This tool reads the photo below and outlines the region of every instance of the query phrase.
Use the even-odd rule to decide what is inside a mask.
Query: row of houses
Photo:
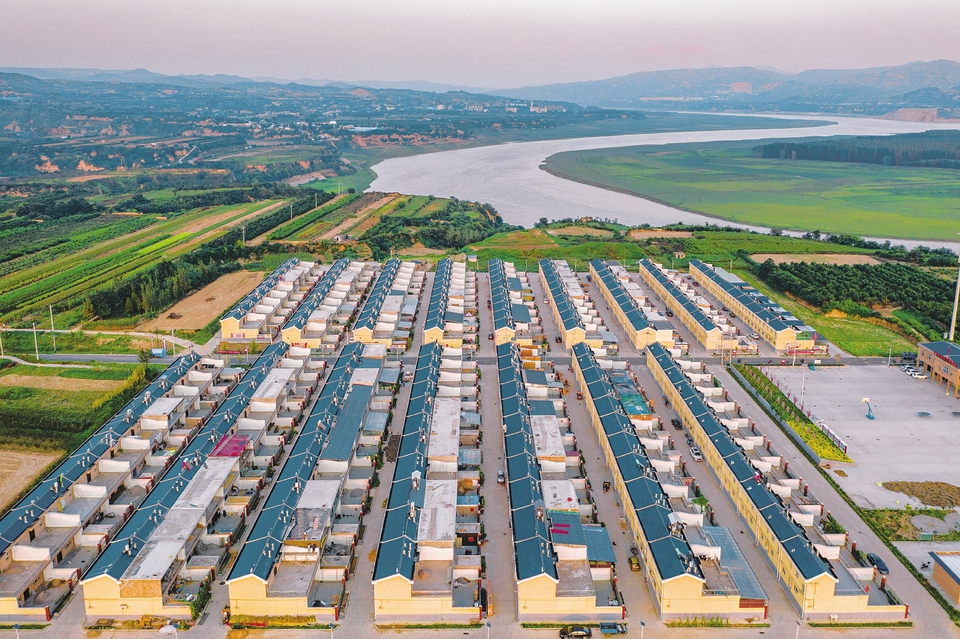
[[[195,436],[186,437],[183,452],[152,480],[152,489],[111,538],[82,580],[87,619],[139,619],[145,616],[185,619],[192,618],[190,603],[211,587],[211,582],[231,558],[228,551],[246,525],[246,519],[256,507],[268,475],[281,456],[317,384],[323,364],[313,360],[308,349],[291,348],[282,341],[268,346],[248,371],[243,372],[209,418],[203,420]]]
[[[290,258],[284,262],[220,319],[221,334],[223,341],[260,341],[269,343],[275,339],[284,325],[302,301],[321,278],[324,269],[319,263],[303,261],[298,258]]]
[[[378,343],[384,345],[392,352],[405,352],[409,346],[425,277],[425,271],[418,269],[416,263],[392,258],[384,264],[352,330],[352,340],[366,344]]]
[[[542,343],[545,339],[539,319],[534,296],[526,272],[518,272],[513,264],[499,259],[493,259],[488,264],[491,292],[490,308],[493,319],[492,331],[496,347],[511,342],[527,346]]]
[[[182,454],[185,447],[234,386],[242,371],[224,368],[222,362],[190,353],[179,358],[62,462],[0,519],[0,617],[11,620],[47,621],[63,605],[89,567]]]
[[[907,608],[877,575],[874,567],[857,559],[856,545],[847,534],[832,535],[824,532],[824,508],[810,493],[806,483],[789,470],[789,465],[751,421],[743,416],[739,408],[701,363],[677,360],[658,343],[648,346],[647,366],[701,450],[706,463],[747,527],[754,543],[760,548],[792,602],[803,617],[817,620],[886,621],[906,618]]]
[[[738,277],[721,268],[692,259],[689,264],[689,272],[694,281],[738,316],[779,353],[827,355],[827,343],[818,342],[818,334],[810,327]]]
[[[334,262],[282,327],[280,331],[283,341],[291,345],[309,348],[320,354],[331,356],[342,346],[351,324],[356,317],[364,296],[369,291],[375,271],[373,263],[339,259]]]
[[[605,262],[596,258],[589,263],[591,278],[597,285],[608,306],[634,348],[639,350],[651,343],[657,342],[663,344],[668,348],[685,348],[686,346],[668,319],[657,310],[643,290],[629,275],[620,263],[616,261]]]
[[[477,623],[483,617],[482,502],[480,494],[480,400],[476,362],[463,359],[464,350],[434,342],[421,346],[412,383],[412,388],[373,573],[375,620],[378,625]]]
[[[438,262],[431,290],[428,309],[426,314],[423,334],[425,343],[439,342],[451,348],[464,348],[474,353],[478,348],[477,287],[476,273],[468,270],[465,262],[453,262],[449,257]]]
[[[311,412],[291,448],[283,465],[227,576],[230,618],[234,623],[265,624],[276,618],[295,619],[304,624],[327,623],[337,621],[346,598],[346,583],[356,559],[356,550],[369,506],[369,499],[391,413],[396,385],[384,381],[384,372],[399,364],[385,362],[386,349],[383,345],[347,344],[332,368]]]
[[[702,345],[707,352],[739,354],[743,355],[756,354],[759,350],[756,341],[740,334],[725,309],[716,307],[700,292],[698,283],[690,276],[685,276],[678,271],[669,269],[648,259],[639,260],[640,277],[664,302],[667,307]]]
[[[539,263],[540,278],[561,333],[561,337],[565,348],[570,349],[573,345],[583,342],[596,349],[602,349],[605,354],[615,355],[619,349],[616,335],[606,327],[590,296],[584,290],[577,275],[564,260],[543,259]]]
[[[721,618],[736,623],[766,618],[768,598],[730,531],[705,519],[706,507],[696,503],[695,479],[689,473],[668,434],[643,417],[649,413],[645,396],[625,362],[598,360],[584,344],[574,345],[574,369],[584,394],[585,405],[605,456],[606,466],[611,470],[625,518],[635,539],[639,557],[654,602],[661,619]]]
[[[536,352],[510,342],[497,347],[498,369],[507,483],[513,539],[518,618],[520,622],[591,623],[602,621],[625,621],[626,613],[617,585],[614,553],[606,528],[599,525],[580,453],[562,399],[536,392],[537,384],[528,382],[526,374],[533,365],[540,365]]]

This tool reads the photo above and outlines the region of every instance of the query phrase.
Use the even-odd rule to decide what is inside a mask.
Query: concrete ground
[[[869,508],[901,508],[908,503],[917,508],[920,502],[905,495],[887,490],[878,484],[893,481],[941,481],[960,486],[960,467],[956,462],[960,449],[957,433],[960,429],[960,401],[945,393],[944,388],[931,381],[910,378],[896,366],[873,365],[860,367],[822,368],[812,371],[803,367],[770,367],[773,378],[796,397],[804,386],[803,404],[815,420],[822,419],[847,442],[854,466],[845,465],[834,471],[834,478],[859,505]],[[863,398],[869,398],[876,419],[869,420]],[[842,470],[847,476],[839,475],[836,470]],[[930,416],[919,416],[924,411]]]

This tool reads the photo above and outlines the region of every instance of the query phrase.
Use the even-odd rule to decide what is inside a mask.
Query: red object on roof
[[[245,449],[249,441],[248,437],[240,435],[233,435],[229,434],[222,437],[216,445],[211,453],[210,457],[239,457]]]

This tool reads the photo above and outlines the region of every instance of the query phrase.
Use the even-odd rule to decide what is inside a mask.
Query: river
[[[814,128],[752,129],[639,134],[512,143],[424,154],[385,160],[372,167],[379,177],[371,185],[372,190],[444,197],[449,196],[492,204],[507,223],[531,227],[542,217],[552,219],[589,217],[615,219],[627,225],[649,224],[655,226],[679,222],[726,224],[766,231],[762,228],[739,224],[681,210],[631,195],[608,190],[557,177],[538,168],[546,158],[558,152],[603,148],[680,143],[698,143],[840,135],[887,135],[939,129],[960,129],[960,123],[920,123],[878,119],[823,116],[801,116],[805,119],[832,123]],[[938,242],[919,242],[895,239],[895,243],[911,247],[921,243],[930,246],[946,246]]]

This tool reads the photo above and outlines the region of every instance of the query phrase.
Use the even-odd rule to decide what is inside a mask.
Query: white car
[[[915,379],[928,379],[927,375],[921,372],[915,372],[911,374],[911,377]]]
[[[754,332],[750,334],[750,338],[755,340],[759,340],[761,337],[758,333]]]
[[[690,447],[689,452],[692,459],[696,462],[703,462],[703,457],[699,448],[695,447]]]

